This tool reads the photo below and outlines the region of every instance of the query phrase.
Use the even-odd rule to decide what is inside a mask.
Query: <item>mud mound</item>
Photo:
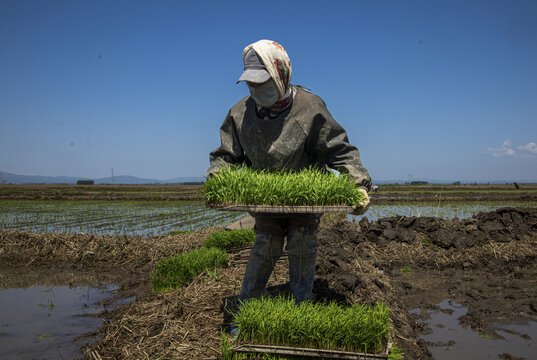
[[[459,249],[466,248],[485,243],[489,241],[506,242],[519,239],[524,236],[537,231],[537,208],[501,208],[493,212],[480,213],[473,217],[461,220],[457,219],[449,221],[434,217],[397,217],[383,218],[370,224],[365,217],[359,224],[363,235],[359,237],[358,241],[368,240],[377,242],[378,246],[383,246],[389,241],[396,241],[410,243],[414,240],[417,234],[422,234],[429,239],[433,244],[445,249],[453,247]]]

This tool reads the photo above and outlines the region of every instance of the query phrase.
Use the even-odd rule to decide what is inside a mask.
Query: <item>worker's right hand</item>
[[[352,214],[355,215],[363,215],[367,210],[370,204],[370,199],[367,192],[364,188],[358,188],[358,192],[362,193],[364,199],[362,203],[364,205],[360,206],[355,206],[353,211]]]

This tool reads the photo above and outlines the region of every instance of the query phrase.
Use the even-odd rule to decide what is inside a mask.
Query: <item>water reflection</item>
[[[427,312],[428,318],[425,322],[432,331],[428,334],[420,337],[427,342],[427,344],[435,360],[449,360],[453,359],[464,360],[489,359],[498,359],[500,354],[507,354],[521,358],[533,359],[537,351],[537,346],[531,339],[537,339],[537,322],[530,321],[526,324],[493,324],[499,329],[493,334],[480,334],[468,328],[462,328],[459,323],[458,318],[466,314],[468,310],[460,304],[447,300],[438,304],[439,310]],[[410,313],[419,313],[419,310],[414,310]]]
[[[363,217],[367,217],[371,222],[386,217],[399,216],[414,217],[439,217],[448,220],[455,218],[461,219],[471,217],[481,212],[490,212],[502,207],[536,207],[537,205],[535,202],[526,203],[522,202],[515,202],[511,203],[505,202],[483,202],[478,203],[472,202],[468,203],[460,202],[425,202],[421,203],[409,203],[393,204],[371,205],[365,214],[361,216],[348,215],[348,220],[359,222]]]
[[[65,274],[55,274],[51,270],[47,281],[47,274],[41,271],[37,274],[20,270],[0,270],[3,289],[0,289],[0,359],[72,359],[81,355],[80,346],[95,339],[89,338],[75,340],[83,335],[96,330],[102,324],[102,320],[95,316],[105,308],[104,302],[113,298],[117,287],[98,274],[69,272]],[[34,285],[39,279],[43,281],[44,285]],[[117,301],[106,306],[116,306]],[[62,278],[65,283],[58,282],[58,278]],[[16,285],[6,289],[6,285]]]

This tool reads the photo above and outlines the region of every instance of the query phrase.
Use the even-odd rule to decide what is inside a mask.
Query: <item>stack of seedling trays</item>
[[[246,167],[229,167],[221,170],[205,182],[203,190],[207,198],[207,205],[215,209],[233,211],[244,211],[254,213],[313,213],[342,212],[351,213],[356,209],[364,206],[366,201],[363,195],[349,179],[348,175],[323,171],[314,168],[310,168],[299,171],[277,171],[257,170]]]
[[[229,360],[250,359],[344,359],[349,360],[400,359],[398,347],[393,354],[390,338],[391,325],[388,308],[382,304],[371,306],[364,305],[342,306],[332,302],[327,304],[306,302],[296,306],[293,299],[277,297],[271,298],[252,299],[241,305],[234,321],[240,331],[237,338],[223,353],[223,359]]]

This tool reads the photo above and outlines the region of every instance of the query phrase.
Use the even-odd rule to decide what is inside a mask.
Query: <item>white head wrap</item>
[[[288,96],[290,88],[290,82],[292,71],[290,60],[285,50],[281,45],[274,41],[268,40],[260,40],[245,47],[243,51],[243,60],[250,49],[252,49],[259,55],[272,78],[278,90],[281,99]]]

